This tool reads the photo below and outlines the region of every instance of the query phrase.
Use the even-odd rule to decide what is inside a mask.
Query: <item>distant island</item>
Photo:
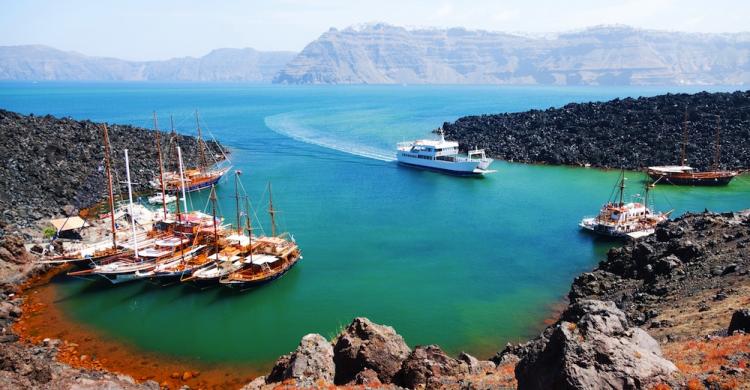
[[[295,53],[282,51],[264,52],[250,48],[238,49],[217,49],[204,56],[198,58],[190,57],[175,58],[162,61],[130,61],[113,58],[87,56],[79,53],[63,51],[43,45],[26,45],[22,46],[0,46],[0,80],[29,81],[154,81],[249,82],[268,83],[281,68],[294,57]]]
[[[160,61],[129,61],[113,58],[92,57],[38,45],[0,47],[0,80],[115,81],[196,81],[203,82],[232,81],[289,84],[486,84],[509,85],[750,85],[750,33],[712,34],[646,30],[625,26],[597,26],[574,32],[534,35],[453,28],[447,29],[411,29],[379,23],[341,29],[332,28],[310,43],[300,52],[265,52],[252,49],[218,49],[200,58],[186,57]]]

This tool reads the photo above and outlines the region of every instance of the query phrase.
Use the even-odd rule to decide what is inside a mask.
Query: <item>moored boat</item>
[[[648,195],[650,188],[646,186],[646,193],[641,202],[624,202],[625,174],[623,170],[618,181],[618,192],[607,203],[603,205],[596,217],[589,217],[582,219],[579,225],[583,230],[613,238],[638,238],[654,234],[656,225],[667,220],[671,212],[663,213],[654,211],[648,204]]]
[[[496,171],[489,169],[493,159],[486,157],[484,150],[480,149],[469,150],[466,154],[460,154],[458,142],[445,140],[442,127],[436,130],[440,137],[436,140],[425,139],[398,143],[396,156],[399,164],[407,166],[431,170],[454,175],[465,176],[479,176]]]
[[[717,118],[717,125],[713,168],[709,171],[699,171],[692,167],[687,165],[687,152],[686,152],[688,137],[687,127],[688,119],[688,114],[686,109],[683,127],[683,140],[681,146],[680,161],[680,165],[666,166],[654,166],[648,167],[646,171],[649,177],[656,183],[664,183],[678,185],[703,186],[720,186],[727,185],[741,172],[732,170],[723,170],[720,166],[721,155],[720,124],[720,118]]]
[[[179,165],[174,170],[160,173],[160,177],[151,181],[153,188],[161,188],[170,193],[183,192],[192,192],[210,188],[218,183],[225,174],[230,170],[231,166],[220,166],[220,161],[215,160],[213,164],[209,164],[206,154],[207,145],[202,137],[202,132],[197,112],[196,113],[197,135],[197,140],[199,156],[199,162],[193,167],[185,167],[182,162],[182,157],[177,157],[180,161]],[[171,143],[176,149],[178,154],[180,154],[179,147],[176,147],[176,143],[175,138],[176,134],[173,126]],[[227,161],[226,156],[223,156],[224,161]]]
[[[279,278],[291,269],[302,257],[298,245],[287,235],[272,237],[262,237],[257,239],[258,245],[256,253],[247,257],[242,266],[239,270],[230,273],[220,279],[220,283],[227,287],[240,290],[246,290],[269,282]]]

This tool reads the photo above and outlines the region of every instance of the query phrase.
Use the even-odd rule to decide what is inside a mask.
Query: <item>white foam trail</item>
[[[394,153],[384,149],[362,145],[354,142],[339,140],[323,134],[319,131],[312,128],[301,125],[294,121],[291,114],[287,113],[265,117],[264,120],[266,126],[277,133],[299,141],[331,149],[358,156],[386,162],[395,161]]]

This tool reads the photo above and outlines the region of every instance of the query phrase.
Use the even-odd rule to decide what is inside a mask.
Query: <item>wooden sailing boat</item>
[[[197,166],[190,168],[184,170],[182,178],[177,171],[166,172],[163,176],[163,182],[168,192],[176,192],[184,190],[184,192],[191,192],[209,188],[218,183],[221,178],[228,172],[231,166],[219,167],[218,162],[209,167],[206,152],[206,145],[203,139],[198,113],[196,110],[197,139],[199,156],[199,160]],[[175,137],[174,126],[172,130],[173,137],[171,142],[175,142]],[[155,188],[158,183],[155,179],[152,183]]]
[[[222,237],[221,241],[216,241],[212,249],[214,253],[208,256],[210,264],[196,271],[190,276],[186,278],[182,278],[182,281],[188,282],[202,288],[218,285],[219,279],[241,268],[248,255],[252,256],[253,245],[252,238],[252,230],[250,229],[246,237],[242,232],[242,222],[240,217],[239,198],[239,181],[240,171],[235,171],[234,187],[237,210],[237,229]],[[213,212],[215,213],[216,207],[216,193],[215,188],[212,188],[210,198]],[[213,233],[218,237],[218,233]]]
[[[241,269],[231,273],[219,280],[222,285],[243,291],[269,282],[279,278],[287,272],[302,258],[300,249],[290,234],[286,233],[276,236],[276,230],[275,215],[276,211],[273,206],[273,202],[271,185],[269,182],[269,214],[271,221],[272,235],[268,237],[257,237],[253,249],[253,254]]]
[[[680,165],[670,166],[653,166],[647,168],[647,173],[654,183],[666,183],[678,185],[707,186],[715,186],[728,185],[735,176],[739,175],[739,171],[722,170],[720,166],[721,153],[720,126],[720,117],[717,117],[717,124],[714,159],[712,170],[700,172],[694,168],[687,165],[686,151],[688,139],[687,125],[688,119],[688,113],[686,108],[683,126],[683,139],[681,147]]]

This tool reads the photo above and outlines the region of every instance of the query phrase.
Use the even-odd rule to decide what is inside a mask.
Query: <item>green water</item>
[[[197,106],[212,133],[232,148],[232,162],[243,171],[243,182],[256,207],[262,211],[266,205],[265,184],[273,181],[275,206],[279,208],[281,226],[295,235],[305,258],[281,280],[242,295],[222,289],[200,291],[184,286],[160,288],[144,283],[113,286],[60,277],[54,280],[61,308],[77,321],[87,323],[112,337],[148,350],[208,362],[238,362],[262,366],[294,348],[304,333],[316,332],[330,337],[357,315],[394,326],[410,345],[436,343],[452,353],[464,350],[486,357],[510,341],[532,336],[550,310],[566,293],[574,276],[595,266],[612,244],[580,232],[576,224],[583,216],[595,214],[610,193],[619,173],[593,169],[496,163],[497,173],[482,179],[464,179],[399,167],[388,159],[390,144],[423,135],[438,124],[467,114],[512,111],[563,105],[570,101],[585,101],[662,93],[665,89],[598,88],[396,87],[287,87],[240,85],[66,84],[0,84],[0,107],[22,112],[49,113],[148,126],[150,111],[175,114],[180,130],[192,134],[190,113]],[[654,194],[657,209],[674,209],[676,214],[706,209],[724,211],[750,207],[750,178],[743,176],[724,189],[659,186]],[[234,221],[233,188],[229,180],[220,185],[221,210],[228,222]],[[629,173],[632,194],[638,192],[642,174]],[[191,197],[195,208],[205,207],[205,193]]]

